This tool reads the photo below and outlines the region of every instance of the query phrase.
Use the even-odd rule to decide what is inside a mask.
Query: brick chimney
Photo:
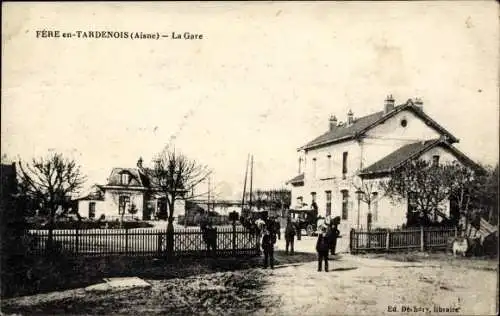
[[[335,115],[331,115],[333,116],[330,116],[329,123],[329,130],[332,131],[336,126],[337,128],[337,119]]]
[[[354,122],[354,119],[352,110],[350,109],[348,113],[347,114],[347,124],[350,125]]]
[[[386,114],[390,112],[394,109],[395,103],[395,101],[392,95],[388,95],[386,99],[385,98],[384,109],[384,114]]]
[[[414,105],[422,111],[423,111],[423,100],[422,102],[421,98],[417,98],[419,97],[415,98],[414,103]]]

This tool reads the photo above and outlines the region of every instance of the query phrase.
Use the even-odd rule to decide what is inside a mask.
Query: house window
[[[316,160],[317,162],[316,158],[313,158],[312,161],[312,170],[313,178],[316,178]]]
[[[342,170],[343,178],[344,180],[346,177],[346,175],[348,171],[347,162],[348,156],[348,152],[343,152]]]
[[[129,181],[129,177],[128,173],[122,173],[121,176],[121,184],[124,185],[128,185]]]
[[[311,204],[316,202],[316,192],[311,192]]]
[[[91,219],[95,218],[95,213],[96,203],[94,202],[89,202],[89,213],[88,218]]]
[[[377,221],[378,215],[378,194],[377,192],[373,192],[372,195],[372,217],[373,221]]]
[[[433,158],[433,165],[435,166],[439,165],[439,161],[440,157],[439,155],[434,155]]]
[[[402,127],[406,127],[408,122],[407,121],[406,119],[402,119],[401,121],[401,125]]]
[[[342,195],[342,220],[347,220],[348,218],[348,205],[349,201],[348,199],[349,197],[348,190],[343,190],[341,191]]]
[[[331,214],[331,197],[332,199],[331,191],[326,191],[326,216],[330,216]]]
[[[130,196],[121,195],[123,196],[119,196],[119,215],[125,214],[126,210],[127,210],[130,203]]]

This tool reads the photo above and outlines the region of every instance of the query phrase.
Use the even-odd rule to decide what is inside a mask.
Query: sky
[[[398,104],[415,97],[423,98],[425,112],[461,140],[457,147],[474,160],[486,164],[497,164],[499,151],[498,40],[497,4],[493,1],[417,2],[313,2],[153,3],[2,3],[2,62],[1,153],[8,159],[26,160],[56,151],[78,160],[88,180],[86,188],[95,183],[105,183],[113,167],[134,167],[140,156],[148,166],[155,154],[169,144],[213,170],[212,183],[221,198],[238,198],[242,190],[247,154],[254,154],[254,188],[280,188],[298,172],[297,148],[326,131],[331,114],[345,121],[349,108],[358,117],[382,110],[386,94],[392,94]],[[146,32],[203,34],[203,40],[36,38],[36,30]]]

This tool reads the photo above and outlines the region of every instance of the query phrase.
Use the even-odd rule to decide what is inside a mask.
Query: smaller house
[[[78,209],[80,214],[83,218],[98,219],[104,216],[105,219],[140,219],[147,220],[158,219],[159,215],[168,213],[168,205],[164,193],[154,186],[147,171],[142,165],[142,158],[137,161],[137,168],[113,168],[106,184],[102,185],[97,184],[93,186],[88,194],[78,199]],[[185,200],[176,199],[174,208],[176,217],[185,214]]]

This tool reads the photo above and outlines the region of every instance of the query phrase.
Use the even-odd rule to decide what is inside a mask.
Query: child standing
[[[330,243],[329,242],[328,237],[326,234],[327,231],[325,226],[321,226],[321,231],[318,237],[316,245],[316,250],[318,254],[318,271],[322,271],[322,264],[324,260],[325,266],[325,272],[328,272],[328,255]]]

